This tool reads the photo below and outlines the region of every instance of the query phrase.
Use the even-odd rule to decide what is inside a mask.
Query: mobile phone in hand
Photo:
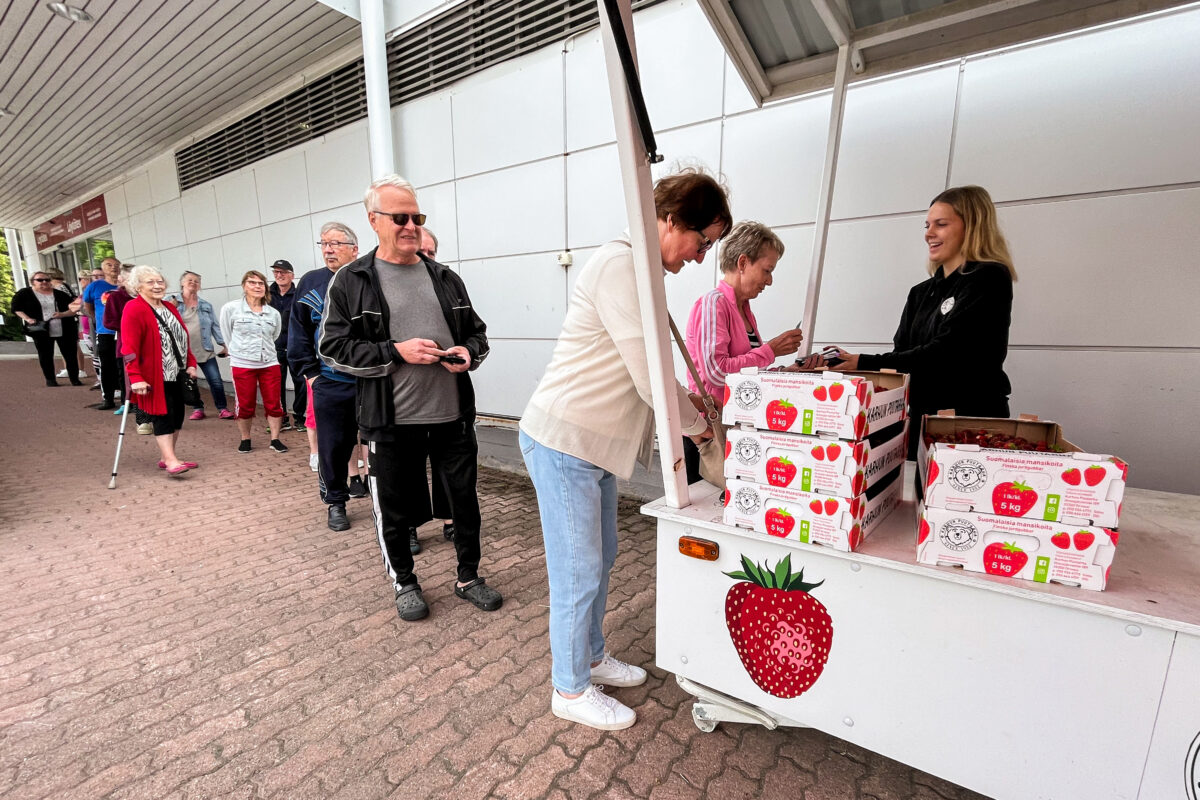
[[[439,356],[439,361],[446,363],[458,365],[465,364],[466,360],[462,357],[454,354],[447,354],[445,355]]]

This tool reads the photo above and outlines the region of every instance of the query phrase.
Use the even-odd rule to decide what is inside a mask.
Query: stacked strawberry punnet
[[[750,369],[728,378],[723,418],[728,428],[724,474],[729,478],[724,521],[776,536],[848,551],[856,548],[874,524],[899,503],[900,486],[896,479],[906,454],[907,410],[907,376],[894,373],[765,373]]]

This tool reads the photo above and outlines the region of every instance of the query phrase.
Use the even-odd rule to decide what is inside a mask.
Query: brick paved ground
[[[503,610],[488,616],[452,596],[453,549],[429,526],[417,565],[433,612],[430,620],[412,625],[398,621],[368,517],[368,500],[351,501],[352,530],[335,534],[326,529],[301,434],[287,434],[293,452],[274,455],[257,432],[255,452],[237,456],[234,424],[211,419],[185,425],[179,453],[203,466],[179,480],[157,471],[153,441],[129,431],[117,491],[106,491],[118,417],[82,407],[99,396],[82,388],[43,389],[35,361],[0,361],[0,437],[4,443],[4,489],[0,507],[0,796],[7,798],[385,798],[783,797],[808,800],[979,797],[969,792],[818,732],[726,725],[703,735],[692,725],[689,698],[658,668],[645,686],[619,692],[640,714],[635,728],[609,734],[567,723],[549,714],[547,591],[533,492],[522,477],[487,470],[479,481],[486,530],[484,574],[507,596]],[[653,665],[655,552],[651,522],[625,501],[608,623],[612,650],[635,663]]]

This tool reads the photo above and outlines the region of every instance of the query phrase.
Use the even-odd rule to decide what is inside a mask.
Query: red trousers
[[[249,419],[255,417],[257,404],[257,395],[261,393],[266,417],[284,417],[284,412],[281,405],[281,382],[278,364],[262,368],[250,368],[232,367],[232,373],[236,402],[236,418],[241,419]]]

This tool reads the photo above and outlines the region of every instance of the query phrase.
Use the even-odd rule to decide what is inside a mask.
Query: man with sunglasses
[[[375,520],[387,570],[393,582],[397,612],[406,621],[422,620],[430,613],[415,572],[408,531],[432,519],[425,466],[427,457],[434,465],[434,479],[442,481],[453,511],[458,569],[453,593],[484,611],[499,609],[503,598],[479,576],[481,519],[476,488],[478,445],[474,433],[475,411],[474,394],[468,371],[477,368],[489,353],[485,323],[475,314],[462,279],[448,268],[419,253],[424,222],[412,184],[395,174],[373,181],[364,198],[369,221],[378,238],[379,247],[335,274],[329,284],[319,339],[318,352],[330,367],[357,377],[358,421],[360,434],[369,445],[370,488],[376,503]]]

